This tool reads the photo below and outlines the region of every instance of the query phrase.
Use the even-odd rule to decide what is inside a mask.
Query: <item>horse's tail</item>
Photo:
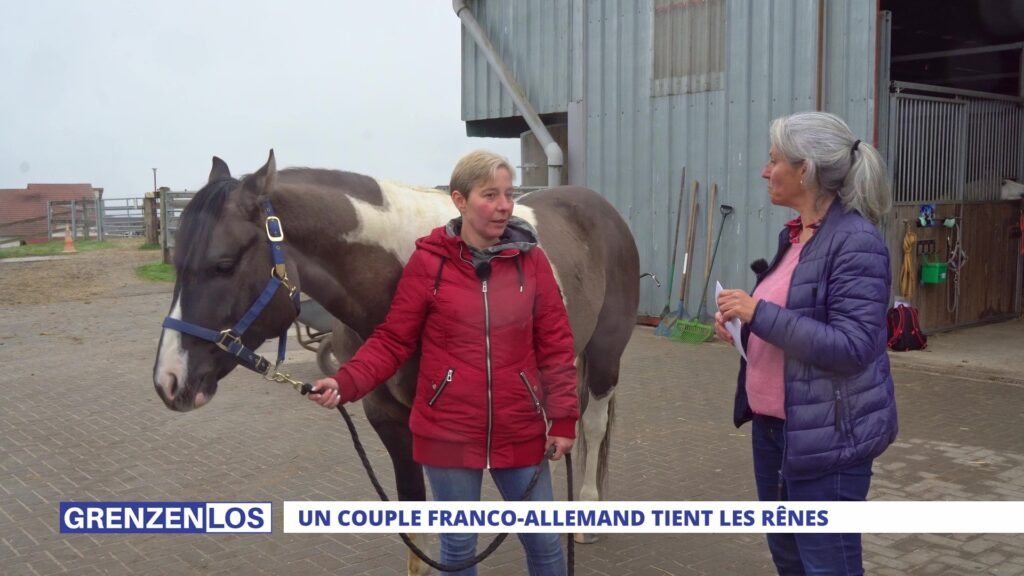
[[[609,401],[607,425],[598,455],[597,485],[602,500],[607,493],[607,483],[612,435],[615,421],[615,408],[616,404],[614,388],[610,393],[611,397]]]
[[[573,456],[576,467],[575,473],[578,480],[576,484],[576,490],[581,489],[585,480],[588,446],[588,439],[582,419],[588,407],[590,397],[587,385],[587,363],[585,354],[580,354],[577,358],[577,393],[579,401],[579,407],[580,421],[577,427],[577,437],[573,447]],[[574,500],[577,495],[573,495]]]

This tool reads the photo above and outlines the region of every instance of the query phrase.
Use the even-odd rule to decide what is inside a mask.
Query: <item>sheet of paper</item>
[[[747,359],[742,343],[741,336],[741,323],[739,319],[735,318],[725,323],[725,327],[732,337],[735,348],[745,361]],[[716,307],[717,308],[718,297],[723,288],[720,281],[716,281],[715,295]]]

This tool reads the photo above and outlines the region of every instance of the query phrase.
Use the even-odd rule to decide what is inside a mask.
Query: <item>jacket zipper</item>
[[[488,292],[488,280],[482,280],[482,291],[484,307],[486,362],[487,386],[487,425],[486,448],[486,468],[491,470],[491,454],[493,418],[492,364],[491,353],[490,326]]]
[[[542,413],[542,407],[540,402],[537,396],[524,371],[520,371],[519,375],[527,390],[533,402],[535,408],[538,413]]]
[[[782,428],[783,452],[782,462],[778,471],[778,477],[777,500],[782,502],[785,479],[783,472],[788,452],[788,440],[787,436],[788,424],[788,419],[783,421]]]
[[[527,377],[525,371],[520,371],[520,378],[524,383],[533,401],[538,414],[540,414],[543,420],[545,427],[545,437],[548,437],[550,433],[551,423],[547,416],[546,411],[541,403]]]
[[[428,402],[428,406],[433,406],[438,399],[445,388],[453,379],[454,373],[454,368],[449,368],[444,379],[442,380],[440,384],[436,386],[436,391]]]
[[[488,291],[488,280],[482,280],[482,293],[484,305],[485,335],[487,390],[487,425],[485,467],[491,470],[491,454],[493,423],[493,395],[491,347],[490,334],[490,325]],[[460,244],[459,253],[460,259],[473,267],[472,261],[465,258],[462,246]],[[518,250],[515,254],[506,256],[499,254],[492,256],[491,260],[498,258],[513,258],[519,255]]]
[[[834,387],[835,405],[835,431],[839,432],[842,431],[842,396],[838,387]]]
[[[783,469],[788,456],[788,444],[787,439],[788,419],[783,421],[783,452],[782,463],[778,472],[778,479],[777,500],[781,501],[784,487],[785,479],[783,473]],[[760,279],[768,275],[775,267],[781,259],[782,252],[780,249],[776,255],[767,271],[755,283],[755,289],[760,283]],[[806,247],[819,236],[817,229],[808,240],[804,244],[804,248],[798,258],[798,265],[806,253]],[[836,389],[837,408],[836,429],[840,429],[839,411],[841,407],[839,391]],[[787,307],[789,307],[791,290],[788,290],[786,299]],[[828,215],[827,210],[825,215],[822,219],[823,225]]]

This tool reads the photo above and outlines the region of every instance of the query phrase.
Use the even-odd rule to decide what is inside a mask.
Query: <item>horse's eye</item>
[[[221,273],[228,273],[232,272],[235,266],[235,262],[232,260],[221,260],[216,265],[216,270]]]

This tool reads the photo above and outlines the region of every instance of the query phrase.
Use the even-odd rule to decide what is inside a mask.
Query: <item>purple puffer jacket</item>
[[[818,230],[805,246],[793,274],[785,308],[759,300],[751,323],[743,328],[744,346],[750,332],[785,351],[784,377],[786,422],[783,473],[786,478],[815,478],[879,456],[896,437],[898,426],[893,384],[886,348],[886,315],[891,287],[889,252],[877,229],[857,212],[845,212],[839,200],[834,201]],[[746,394],[746,363],[741,360],[734,409],[734,422],[737,427],[752,418]],[[779,236],[779,249],[768,270],[758,276],[758,282],[774,268],[790,245],[786,229]]]

